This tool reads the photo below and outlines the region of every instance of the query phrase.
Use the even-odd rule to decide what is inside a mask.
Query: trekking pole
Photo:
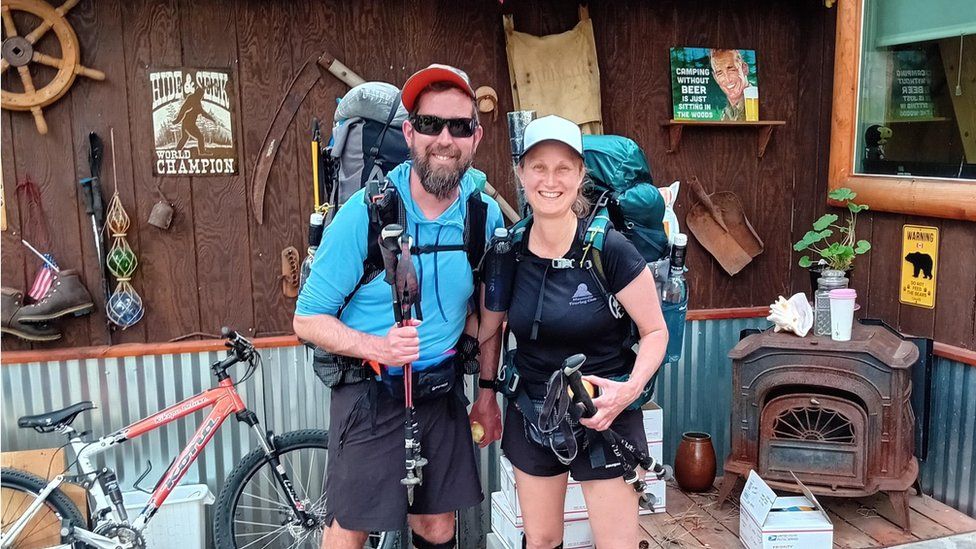
[[[81,179],[79,183],[82,188],[82,196],[85,206],[86,214],[90,217],[103,295],[106,305],[111,295],[108,277],[106,273],[107,267],[106,255],[103,245],[103,233],[105,221],[105,211],[100,182],[101,165],[104,151],[104,145],[102,139],[94,132],[89,132],[89,159],[90,177]],[[111,344],[112,325],[106,318],[106,324],[108,343]]]
[[[380,247],[385,269],[385,281],[391,285],[393,296],[394,317],[397,326],[403,326],[411,317],[411,309],[416,302],[419,320],[419,289],[409,250],[410,240],[403,235],[404,231],[400,225],[392,224],[382,228],[380,239]],[[408,505],[413,503],[414,488],[422,483],[422,469],[428,462],[422,457],[419,436],[419,428],[414,408],[412,390],[412,372],[411,363],[403,364],[405,412],[404,434],[405,438],[405,466],[406,474],[400,483],[406,486]]]
[[[604,441],[614,455],[620,462],[624,470],[622,476],[624,481],[632,486],[639,495],[639,504],[642,508],[653,510],[653,505],[645,492],[646,484],[636,470],[636,465],[652,473],[659,479],[670,479],[673,473],[671,467],[658,462],[641,450],[635,447],[630,441],[608,428],[600,433]],[[572,399],[582,408],[581,413],[582,417],[589,418],[595,415],[598,411],[583,384],[580,368],[585,360],[585,355],[578,354],[569,357],[564,361],[562,369],[563,374],[566,378],[573,393]]]

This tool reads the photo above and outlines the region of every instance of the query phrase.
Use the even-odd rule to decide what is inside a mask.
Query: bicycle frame
[[[191,439],[167,471],[153,492],[145,507],[131,525],[140,531],[161,506],[186,473],[205,446],[211,441],[217,430],[230,415],[245,411],[246,407],[230,379],[223,379],[217,386],[175,404],[100,439],[94,444],[72,439],[71,444],[76,453],[81,472],[87,474],[96,471],[91,461],[92,457],[125,442],[136,438],[204,408],[214,407],[200,425]],[[98,509],[111,508],[103,493],[101,502],[97,496],[102,492],[97,482],[92,491]],[[115,517],[120,522],[122,517]]]

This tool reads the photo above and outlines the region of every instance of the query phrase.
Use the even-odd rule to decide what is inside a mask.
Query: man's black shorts
[[[429,462],[423,469],[423,483],[414,489],[414,503],[408,510],[406,488],[399,482],[405,475],[404,425],[405,413],[403,401],[394,399],[377,381],[367,381],[333,387],[330,407],[331,419],[326,488],[326,518],[329,525],[335,518],[343,529],[361,531],[384,531],[399,530],[404,526],[407,514],[439,514],[478,505],[483,499],[467,412],[464,403],[454,394],[416,404],[416,415],[419,424],[422,454]],[[371,406],[370,385],[375,389],[375,409]]]
[[[514,467],[530,475],[547,477],[561,474],[569,471],[575,480],[584,481],[616,478],[622,475],[623,470],[617,459],[605,445],[601,437],[593,439],[592,451],[603,453],[604,460],[609,466],[594,468],[591,463],[590,448],[580,447],[577,457],[568,465],[561,464],[551,449],[543,447],[529,440],[525,432],[523,415],[516,409],[513,401],[509,401],[505,416],[502,443],[502,450]],[[624,410],[613,422],[611,427],[616,433],[630,441],[637,448],[647,450],[647,440],[643,425],[643,413],[639,410]]]

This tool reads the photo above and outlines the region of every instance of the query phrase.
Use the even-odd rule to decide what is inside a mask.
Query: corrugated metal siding
[[[209,369],[211,363],[223,357],[223,353],[202,353],[7,365],[0,369],[0,385],[3,397],[2,408],[4,420],[0,432],[0,446],[6,451],[56,447],[66,442],[55,434],[40,434],[30,430],[17,428],[15,418],[60,408],[82,400],[91,400],[98,408],[79,417],[74,426],[100,437],[214,385],[215,381]],[[322,428],[328,425],[328,401],[324,387],[316,380],[309,379],[303,347],[262,349],[263,366],[252,378],[239,387],[243,400],[259,417],[264,427],[279,433],[302,428]],[[124,490],[131,490],[133,482],[145,468],[148,459],[153,463],[153,471],[143,484],[151,487],[187,442],[205,415],[202,411],[140,437],[103,455],[104,463],[117,471]],[[225,477],[241,458],[256,445],[250,430],[231,417],[225,423],[188,473],[184,482],[206,482],[216,494]],[[241,375],[244,367],[240,366],[234,374]]]
[[[976,518],[976,367],[937,357],[933,369],[929,446],[928,459],[922,464],[921,472],[923,492]]]
[[[671,464],[682,433],[690,431],[700,431],[708,433],[712,436],[719,472],[730,449],[729,435],[732,392],[731,387],[731,362],[727,354],[738,343],[740,331],[751,328],[764,328],[770,324],[763,318],[693,321],[687,323],[684,335],[684,348],[681,359],[675,364],[662,366],[656,383],[655,400],[664,410],[664,436],[663,449],[665,461]]]
[[[112,359],[6,365],[0,369],[3,420],[0,432],[0,446],[4,451],[56,447],[64,442],[55,435],[42,435],[16,427],[15,417],[56,409],[87,398],[100,407],[76,423],[98,435],[108,433],[214,384],[208,367],[222,352]],[[682,432],[697,430],[712,434],[720,469],[729,450],[731,363],[726,354],[738,341],[741,330],[766,327],[764,318],[688,322],[686,326],[683,357],[678,363],[664,368],[658,379],[655,399],[665,411],[664,459],[671,462]],[[934,369],[930,456],[922,466],[923,487],[928,494],[976,517],[976,368],[939,358]],[[242,396],[249,407],[257,413],[264,426],[279,433],[304,428],[320,428],[328,426],[328,394],[312,373],[303,347],[262,349],[263,365],[256,375],[242,386]],[[126,491],[151,459],[155,468],[145,483],[151,486],[191,435],[204,414],[199,414],[148,434],[106,455],[106,464],[116,469]],[[188,474],[186,482],[206,482],[216,494],[230,470],[254,444],[251,433],[232,420],[222,428]],[[479,509],[471,509],[462,514],[460,542],[471,547],[490,529],[488,502]],[[497,444],[479,453],[482,485],[486,494],[499,489]]]

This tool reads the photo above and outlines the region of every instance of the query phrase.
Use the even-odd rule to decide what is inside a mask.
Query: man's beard
[[[449,198],[459,186],[464,173],[472,166],[472,157],[465,158],[456,150],[436,150],[430,149],[426,152],[411,150],[411,158],[415,169],[419,175],[421,184],[426,191],[441,200]],[[455,160],[457,168],[440,167],[434,168],[431,164],[429,156],[443,153],[453,156],[457,153],[460,157]]]

